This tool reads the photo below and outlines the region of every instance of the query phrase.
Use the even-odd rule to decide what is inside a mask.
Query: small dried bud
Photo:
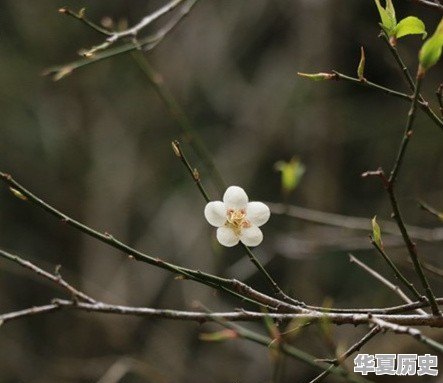
[[[181,152],[179,148],[179,142],[177,141],[172,141],[171,144],[174,154],[178,157],[182,157]]]
[[[78,14],[78,15],[80,18],[84,18],[86,13],[86,8],[81,8]]]
[[[9,188],[9,189],[14,196],[24,201],[28,200],[27,199],[27,197],[18,190],[12,187]]]

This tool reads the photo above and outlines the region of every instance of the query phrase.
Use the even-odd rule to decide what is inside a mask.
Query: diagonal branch
[[[438,2],[439,1],[423,0],[408,0],[411,2],[424,6],[439,12],[443,13],[443,5]]]
[[[443,353],[443,344],[440,343],[428,337],[423,335],[420,331],[414,328],[407,326],[395,324],[380,318],[374,317],[371,320],[373,323],[383,329],[392,331],[398,334],[406,334],[411,336],[420,342],[430,347],[438,352]]]
[[[413,296],[419,300],[423,300],[424,298],[416,289],[412,283],[403,275],[391,259],[386,253],[384,249],[380,247],[372,237],[370,237],[372,244],[383,258],[391,269],[393,270],[394,274],[399,281],[402,282],[405,287],[411,292]]]
[[[408,94],[400,92],[394,90],[372,82],[365,79],[363,81],[358,78],[352,77],[341,73],[336,71],[332,71],[335,76],[336,77],[332,77],[337,80],[342,80],[363,86],[369,88],[380,91],[384,93],[407,101],[411,101],[413,97]],[[420,95],[418,101],[418,105],[431,119],[438,127],[443,130],[443,120],[439,118],[437,114],[433,111],[428,102]],[[398,62],[403,71],[405,75],[406,81],[410,84],[409,80],[411,79],[413,87],[414,83],[409,71],[401,59],[396,48],[391,46],[388,41],[387,43],[393,53],[395,58],[399,60]],[[414,92],[414,87],[410,89]]]
[[[52,274],[40,268],[31,262],[23,259],[16,255],[12,254],[0,249],[0,256],[6,259],[16,263],[25,268],[30,270],[46,279],[47,279],[65,289],[71,295],[75,298],[85,301],[89,303],[95,303],[96,301],[91,297],[75,288],[70,284],[63,279],[59,272],[59,267],[56,268],[56,273]]]
[[[398,286],[393,284],[373,269],[371,268],[363,262],[358,259],[351,254],[349,254],[351,264],[354,263],[364,270],[369,274],[386,286],[397,294],[401,299],[407,303],[414,303]],[[420,314],[424,315],[428,314],[424,310],[420,309],[415,310]]]
[[[332,364],[328,369],[324,371],[315,378],[308,383],[317,383],[321,381],[329,375],[335,367],[339,365],[355,352],[358,351],[367,343],[380,332],[380,327],[375,326],[357,342],[354,344],[347,350],[337,358],[327,361]]]
[[[83,52],[84,57],[89,57],[93,56],[97,52],[105,50],[113,44],[121,39],[129,37],[135,40],[140,31],[148,26],[161,17],[177,8],[185,0],[173,0],[163,6],[152,13],[146,16],[138,23],[132,27],[123,31],[119,31],[111,32],[110,34],[103,30],[102,33],[108,36],[105,42]],[[95,24],[87,23],[93,29],[97,30]],[[81,20],[84,22],[86,20]]]
[[[141,39],[136,42],[132,42],[126,43],[114,48],[110,48],[100,52],[96,53],[90,57],[78,60],[62,65],[49,68],[43,71],[43,75],[50,75],[56,81],[61,79],[78,69],[121,54],[140,49],[145,51],[149,51],[155,48],[180,22],[191,10],[197,2],[199,0],[189,0],[169,22],[163,27],[153,34]]]
[[[371,226],[371,221],[367,218],[350,216],[320,211],[297,206],[271,202],[264,202],[270,207],[272,214],[284,215],[311,222],[355,230],[362,230],[367,231]],[[416,226],[406,225],[407,230],[412,238],[425,241],[439,241],[443,240],[443,228],[430,229]],[[401,235],[397,224],[386,220],[378,220],[383,227],[384,232],[396,235]]]
[[[415,119],[417,103],[420,93],[420,89],[423,76],[418,72],[414,88],[414,93],[407,119],[402,141],[393,167],[387,182],[387,190],[393,211],[393,217],[399,227],[401,233],[407,248],[417,274],[423,286],[427,297],[431,304],[431,308],[434,315],[441,315],[438,306],[435,301],[435,297],[430,286],[419,260],[416,245],[411,239],[405,225],[397,200],[394,189],[398,174],[402,165],[405,154],[411,137],[413,132],[413,124]]]

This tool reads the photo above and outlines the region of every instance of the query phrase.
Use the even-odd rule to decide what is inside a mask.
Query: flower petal
[[[263,238],[263,234],[261,230],[256,226],[251,226],[251,227],[243,229],[240,235],[240,240],[247,246],[257,246],[262,242]]]
[[[232,247],[238,244],[239,240],[238,236],[236,235],[232,229],[223,226],[218,228],[217,231],[216,236],[217,234],[217,239],[221,245],[228,247]]]
[[[209,202],[205,207],[204,212],[205,217],[209,223],[213,226],[218,227],[223,226],[227,219],[227,210],[224,203],[220,201]]]
[[[270,211],[269,207],[265,204],[261,202],[250,202],[247,206],[247,218],[252,224],[257,226],[261,226],[267,222],[269,220],[270,216]]]
[[[223,201],[227,208],[236,209],[241,209],[246,208],[248,201],[248,197],[245,191],[241,187],[235,186],[230,186],[226,191],[223,197]]]

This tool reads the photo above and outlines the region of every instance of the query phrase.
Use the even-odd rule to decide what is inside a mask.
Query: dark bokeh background
[[[389,218],[389,203],[377,180],[359,178],[362,171],[392,164],[406,117],[408,103],[342,82],[314,83],[297,77],[295,73],[336,70],[355,75],[361,44],[367,51],[366,75],[370,79],[405,91],[409,90],[378,34],[378,17],[373,1],[325,0],[217,0],[200,2],[179,27],[154,51],[147,55],[204,139],[227,183],[242,185],[253,199],[282,202],[279,175],[274,169],[274,162],[298,156],[306,166],[306,174],[289,202],[300,206],[355,216]],[[203,218],[204,201],[171,150],[170,141],[181,137],[180,128],[168,113],[131,55],[121,56],[84,68],[56,83],[40,75],[44,68],[78,59],[77,51],[101,42],[103,38],[76,21],[56,13],[59,6],[86,7],[88,15],[97,21],[107,15],[115,20],[128,19],[130,25],[162,3],[157,1],[115,0],[103,2],[1,0],[0,5],[0,167],[61,210],[152,255],[184,265],[244,280],[265,291],[267,286],[238,250],[221,248],[214,242],[213,231]],[[62,312],[6,324],[0,331],[0,382],[270,382],[273,365],[267,349],[241,340],[218,344],[201,343],[197,334],[217,329],[213,326],[69,312]],[[242,304],[191,282],[178,281],[163,271],[129,261],[125,256],[79,233],[11,195],[6,188],[0,188],[0,246],[50,269],[61,263],[63,275],[96,298],[111,303],[169,308],[189,309],[195,299],[215,310],[236,308]],[[349,250],[390,278],[390,272],[368,245],[367,232],[342,230],[275,215],[265,227],[265,240],[256,252],[285,289],[301,300],[317,305],[328,301],[343,308],[400,304],[397,297],[348,261]],[[439,225],[433,218],[417,208],[416,197],[442,208],[443,179],[442,134],[421,111],[398,186],[399,199],[409,223],[426,227]],[[7,312],[45,303],[63,293],[15,265],[0,260],[0,312]],[[293,344],[320,357],[332,356],[334,348],[315,325],[293,337]],[[411,338],[385,334],[366,347],[367,352],[427,352]],[[439,18],[427,10],[397,0],[398,16],[419,15],[432,30]],[[343,349],[357,339],[366,329],[346,326],[333,329],[334,343]],[[297,362],[287,361],[285,382],[304,381],[318,373]],[[399,48],[407,63],[414,69],[420,38],[404,38]],[[424,260],[442,267],[440,243],[419,243]],[[424,84],[424,93],[434,102],[434,91],[442,76],[440,64]],[[214,198],[219,196],[197,156],[183,144]],[[389,251],[405,273],[414,278],[402,247]],[[430,275],[435,291],[442,294],[442,282]],[[424,378],[410,378],[410,382],[432,381]],[[443,341],[440,332],[428,332]],[[259,323],[249,327],[265,331]]]

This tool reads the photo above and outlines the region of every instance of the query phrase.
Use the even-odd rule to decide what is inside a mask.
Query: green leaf
[[[392,0],[386,0],[386,11],[391,20],[393,20],[394,24],[396,24],[396,15],[394,6]]]
[[[372,222],[373,238],[374,242],[382,249],[383,249],[383,245],[381,237],[381,230],[376,220],[376,216],[374,216],[371,222]]]
[[[422,20],[418,18],[413,16],[409,16],[401,20],[397,25],[393,31],[393,33],[396,38],[400,38],[407,35],[418,34],[422,34],[424,39],[427,35],[425,25]]]
[[[365,52],[363,47],[361,47],[361,55],[359,63],[357,70],[357,73],[359,80],[364,80],[365,60],[366,62],[365,56]]]
[[[432,36],[425,42],[421,49],[419,53],[420,71],[423,73],[433,66],[438,62],[440,58],[442,53],[443,41],[443,18],[442,18],[436,30]]]
[[[302,177],[305,172],[305,167],[298,158],[294,157],[288,162],[282,161],[278,161],[274,166],[276,170],[281,172],[281,183],[282,189],[284,193],[288,194],[295,190],[299,184]]]
[[[307,73],[297,72],[297,73],[300,77],[304,77],[315,81],[329,80],[334,79],[336,75],[333,73],[326,73],[322,72],[318,73]]]
[[[380,3],[380,0],[374,0],[376,4],[380,17],[381,21],[381,25],[382,27],[388,35],[392,35],[392,30],[396,27],[397,23],[396,21],[395,10],[391,0],[386,0],[386,8],[383,8]]]

